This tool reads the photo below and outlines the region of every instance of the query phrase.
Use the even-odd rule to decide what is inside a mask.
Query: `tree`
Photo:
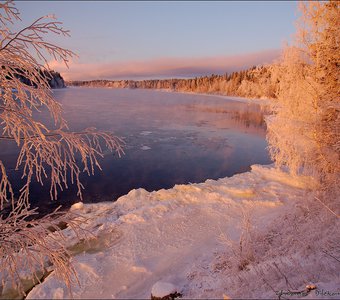
[[[50,197],[56,200],[58,191],[68,187],[68,181],[77,185],[80,199],[83,187],[78,176],[83,172],[93,174],[95,167],[101,168],[97,158],[103,156],[102,146],[121,154],[121,140],[109,132],[99,132],[91,128],[75,133],[68,130],[67,123],[61,116],[61,105],[54,100],[48,84],[48,78],[43,75],[50,71],[48,64],[49,57],[62,61],[67,65],[68,60],[76,54],[45,40],[49,34],[68,36],[69,32],[61,27],[61,23],[52,16],[42,17],[20,31],[12,31],[13,24],[21,21],[19,12],[11,0],[0,4],[0,66],[0,120],[1,124],[0,140],[10,140],[20,149],[15,169],[22,173],[24,183],[19,191],[14,191],[6,171],[5,162],[0,161],[0,269],[7,272],[12,281],[22,289],[19,271],[21,266],[29,267],[39,280],[35,266],[38,261],[42,269],[46,267],[46,260],[51,263],[67,283],[71,283],[72,268],[68,263],[68,253],[61,243],[48,237],[51,226],[58,231],[53,220],[57,213],[45,217],[39,220],[32,220],[31,216],[37,212],[30,208],[29,193],[33,178],[42,184],[48,178],[50,183]],[[39,111],[42,106],[47,108],[54,122],[54,127],[50,128],[33,118],[33,111]],[[10,214],[4,214],[4,206],[10,206]],[[68,215],[59,215],[65,221],[71,223]],[[31,84],[27,85],[20,78],[27,78]],[[82,166],[76,163],[78,158],[81,162]],[[20,261],[24,254],[24,259]]]
[[[300,4],[301,17],[298,24],[296,37],[293,45],[285,48],[282,60],[271,69],[272,75],[278,82],[277,96],[278,100],[274,108],[275,115],[268,122],[268,140],[272,157],[278,165],[287,165],[292,172],[312,175],[320,185],[320,190],[324,191],[325,199],[329,205],[337,206],[335,199],[339,196],[340,152],[340,119],[339,82],[338,84],[340,60],[339,42],[340,36],[340,17],[338,0],[327,2],[309,2]]]

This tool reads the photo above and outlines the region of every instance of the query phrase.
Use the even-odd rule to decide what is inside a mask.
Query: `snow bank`
[[[85,242],[77,243],[73,232],[69,229],[65,229],[68,246],[73,252],[72,262],[77,272],[80,285],[73,288],[73,298],[150,298],[151,292],[157,282],[171,282],[185,298],[221,298],[225,296],[243,298],[274,298],[282,291],[305,288],[308,283],[318,283],[317,287],[335,293],[339,292],[335,283],[338,278],[331,263],[326,262],[322,275],[315,274],[312,266],[320,266],[313,260],[318,258],[307,252],[309,259],[301,261],[300,249],[304,248],[294,238],[295,222],[297,216],[291,213],[298,204],[302,205],[308,189],[313,188],[313,182],[307,177],[293,177],[271,166],[254,165],[251,172],[236,175],[230,178],[211,180],[199,184],[177,185],[171,189],[148,192],[143,189],[133,190],[113,203],[84,204],[76,212],[88,218],[89,222],[83,224],[83,228],[92,232],[91,236],[84,236]],[[26,299],[48,298],[52,299],[70,297],[68,289],[52,272],[41,285],[35,286]],[[297,260],[306,271],[294,275]],[[305,294],[310,297],[312,292]]]
[[[208,96],[222,98],[222,99],[234,101],[248,103],[255,103],[261,105],[268,105],[272,103],[274,99],[262,98],[248,98],[236,96],[231,96],[218,94],[208,93],[187,92],[183,91],[177,91],[162,89],[155,89],[160,92],[187,94],[201,96]]]

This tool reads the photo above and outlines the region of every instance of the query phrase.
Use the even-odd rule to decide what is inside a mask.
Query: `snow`
[[[278,293],[285,294],[304,291],[307,285],[316,285],[316,289],[305,294],[306,298],[324,298],[332,292],[332,298],[340,298],[339,264],[332,256],[336,255],[340,235],[336,229],[339,222],[319,206],[307,204],[306,191],[314,189],[315,183],[309,177],[293,176],[272,166],[253,165],[250,172],[197,184],[175,185],[172,189],[149,192],[143,189],[136,189],[121,197],[117,201],[83,205],[76,214],[90,220],[82,224],[83,231],[79,233],[87,242],[78,243],[75,233],[69,228],[64,229],[67,245],[72,253],[71,261],[76,271],[80,285],[72,287],[73,298],[150,298],[151,291],[159,295],[175,290],[186,298],[277,298]],[[44,281],[29,292],[27,299],[51,298],[70,298],[69,291],[53,271]],[[317,210],[321,219],[319,232],[310,227],[315,222],[313,212]],[[291,297],[300,298],[297,293]]]
[[[207,96],[216,97],[227,100],[240,102],[247,103],[255,103],[261,105],[268,105],[272,103],[274,99],[262,98],[248,98],[236,96],[230,96],[218,94],[208,93],[200,93],[192,92],[176,91],[164,89],[157,89],[157,91],[162,92],[178,93],[183,94],[187,94],[201,96]]]
[[[340,297],[339,265],[336,260],[321,254],[315,254],[315,249],[320,248],[323,243],[339,242],[336,227],[328,226],[335,220],[326,215],[325,236],[318,236],[318,241],[305,223],[298,223],[302,220],[296,212],[300,210],[305,216],[314,207],[305,207],[306,191],[315,188],[315,183],[308,177],[291,176],[284,171],[268,166],[253,165],[251,171],[228,178],[207,181],[199,184],[177,185],[171,189],[149,192],[143,189],[133,190],[112,203],[85,204],[79,213],[91,220],[83,224],[83,228],[92,232],[91,236],[92,242],[73,255],[72,262],[76,270],[80,286],[75,286],[72,291],[75,298],[150,298],[151,292],[160,295],[175,289],[186,298],[220,298],[224,297],[249,298],[275,298],[279,294],[300,298],[299,292],[304,292],[307,284],[315,284],[317,289],[304,294],[306,298],[325,297],[331,292],[334,298]],[[52,272],[42,284],[36,286],[28,295],[27,299],[70,297],[68,289]],[[299,231],[306,233],[313,241],[308,249],[297,237]],[[75,234],[69,229],[64,229],[70,248],[75,242]],[[328,252],[333,248],[329,243]],[[320,207],[315,207],[320,215]],[[327,235],[333,238],[326,241]],[[163,283],[171,283],[171,287]]]
[[[83,209],[84,205],[83,202],[76,202],[78,203],[74,203],[70,208],[71,211],[76,210],[78,210]]]
[[[177,291],[175,286],[171,283],[159,281],[160,282],[156,282],[152,287],[151,291],[151,295],[155,297],[162,298],[171,294],[175,294]]]

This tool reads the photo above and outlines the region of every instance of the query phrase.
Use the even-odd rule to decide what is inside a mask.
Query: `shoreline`
[[[274,101],[274,99],[264,98],[263,99],[259,98],[249,98],[237,96],[230,96],[221,94],[203,93],[192,92],[178,91],[174,91],[163,89],[149,89],[163,92],[184,94],[202,96],[209,96],[221,98],[225,100],[241,102],[246,103],[255,103],[261,105],[268,105]]]
[[[295,176],[271,166],[253,165],[251,171],[229,177],[196,184],[177,185],[170,189],[148,192],[141,188],[132,190],[113,203],[105,202],[94,204],[75,204],[71,210],[91,221],[84,225],[84,231],[90,231],[92,241],[89,245],[77,246],[75,236],[69,228],[64,230],[67,246],[79,249],[71,258],[81,285],[72,287],[75,298],[114,298],[147,299],[154,284],[159,281],[169,282],[187,298],[221,298],[225,296],[233,298],[244,298],[271,299],[276,297],[278,292],[291,289],[286,285],[287,279],[298,290],[305,291],[306,281],[314,285],[318,290],[306,291],[308,298],[316,296],[316,292],[321,289],[338,293],[333,260],[323,256],[318,244],[327,242],[334,232],[327,221],[323,228],[325,233],[316,244],[317,233],[310,229],[311,222],[305,222],[306,209],[296,211],[296,206],[304,206],[306,199],[305,191],[313,187],[311,178],[304,176]],[[69,298],[69,291],[53,272],[44,281],[33,288],[26,299],[51,298]],[[291,264],[297,261],[303,263],[303,268],[292,268]],[[317,279],[313,274],[322,266],[326,267]],[[302,228],[302,235],[296,232],[296,225]],[[293,241],[291,234],[305,245]],[[276,265],[280,272],[274,268],[268,269],[272,264]],[[248,222],[250,227],[246,230],[243,223]],[[267,281],[270,286],[263,285],[263,281]]]
[[[67,88],[102,88],[106,89],[137,90],[145,90],[162,92],[167,93],[175,93],[192,95],[199,96],[209,96],[214,97],[221,98],[225,100],[241,102],[246,103],[253,103],[261,105],[270,105],[276,99],[262,98],[249,98],[238,96],[230,96],[221,94],[205,93],[192,92],[180,91],[174,91],[167,89],[157,89],[135,88],[120,88],[101,86],[74,86],[70,85],[72,86],[67,86]]]
[[[128,90],[125,92],[132,92],[136,90],[136,93],[139,93],[138,89],[142,92],[145,91],[146,95],[149,91],[151,93],[156,92],[160,92],[169,94],[174,93],[178,94],[195,96],[212,97],[221,99],[221,102],[217,101],[215,103],[223,103],[223,105],[229,105],[230,101],[250,104],[255,103],[253,104],[263,106],[267,105],[270,100],[268,99],[253,99],[235,96],[229,96],[214,94],[189,92],[175,91],[167,89],[159,89],[127,88],[121,88],[101,86],[74,86],[70,85],[72,86],[67,86],[67,88],[74,89],[79,89],[83,88],[88,89],[93,89],[114,90]],[[196,183],[202,183],[207,180],[215,180],[232,177],[237,174],[241,174],[249,172],[243,168],[242,172],[239,172],[230,176],[222,177],[217,179],[212,176],[207,177],[201,182]],[[65,89],[60,89],[52,91],[57,93],[65,91]],[[203,98],[205,103],[206,102],[208,106],[210,99]],[[64,207],[63,205],[62,210],[67,211],[70,207]],[[116,201],[119,197],[115,198],[111,201]],[[261,134],[264,138],[265,132],[263,132],[263,135]],[[130,190],[125,193],[127,194],[132,190]],[[163,98],[160,94],[159,98]],[[97,201],[93,203],[98,203]],[[102,200],[99,201],[102,202]]]
[[[148,299],[153,286],[160,281],[172,284],[186,298],[246,298],[270,299],[296,291],[306,298],[328,298],[326,294],[339,295],[337,268],[334,261],[332,249],[338,221],[308,195],[316,188],[312,177],[292,175],[285,169],[271,165],[253,165],[250,171],[215,180],[209,179],[200,183],[176,185],[172,188],[149,192],[142,188],[134,189],[114,202],[102,202],[94,204],[76,204],[70,209],[91,221],[83,227],[95,237],[89,245],[77,244],[75,236],[70,229],[65,229],[67,246],[79,249],[71,258],[81,285],[75,286],[73,291],[76,298],[113,298]],[[69,298],[69,292],[66,286],[59,281],[55,273],[51,273],[43,282],[32,289],[26,299],[51,298]],[[206,94],[228,100],[252,103],[252,99]],[[330,251],[331,255],[325,256],[323,245],[330,245],[325,251]],[[156,91],[182,93],[175,91],[157,90]],[[321,220],[315,226],[316,216]],[[196,95],[204,95],[199,93],[185,93]]]

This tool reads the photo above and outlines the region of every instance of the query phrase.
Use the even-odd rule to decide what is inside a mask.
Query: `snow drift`
[[[224,296],[235,297],[273,298],[291,292],[305,292],[304,296],[311,297],[322,291],[333,293],[333,297],[339,296],[339,278],[337,270],[336,260],[331,258],[332,245],[328,244],[329,255],[320,256],[311,245],[309,250],[296,240],[300,238],[296,222],[300,222],[301,217],[308,219],[304,200],[308,190],[313,188],[314,182],[309,177],[294,177],[271,166],[254,165],[251,172],[236,175],[230,178],[211,180],[199,184],[177,185],[172,189],[149,192],[143,189],[133,190],[113,203],[105,203],[78,205],[72,208],[90,220],[82,227],[92,233],[75,243],[74,233],[68,228],[64,230],[68,238],[68,246],[74,254],[72,261],[76,269],[80,285],[73,288],[73,298],[150,298],[152,288],[158,281],[171,283],[185,298],[220,298]],[[70,297],[68,289],[52,272],[43,283],[32,289],[27,298],[63,298]],[[328,233],[336,240],[334,226],[329,226]],[[315,284],[317,288],[306,292],[305,288],[307,284]],[[319,241],[325,244],[325,237],[319,237]],[[339,221],[327,219],[332,224]],[[300,223],[302,231],[307,229]]]

